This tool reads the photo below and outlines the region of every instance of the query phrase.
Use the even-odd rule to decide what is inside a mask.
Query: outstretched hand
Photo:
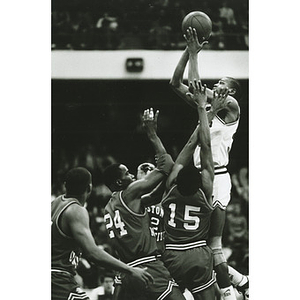
[[[217,112],[221,110],[225,107],[227,103],[226,100],[229,93],[229,89],[227,87],[223,88],[217,89],[213,91],[213,98],[211,102],[211,105],[213,109]]]
[[[191,81],[190,84],[190,90],[193,89],[193,94],[189,92],[185,94],[188,96],[192,99],[197,106],[197,107],[201,106],[199,107],[205,108],[207,104],[207,96],[206,87],[205,83],[203,86],[200,79],[197,81],[195,78],[194,80],[194,85]]]
[[[154,113],[153,108],[151,108],[149,109],[144,110],[144,113],[142,118],[143,120],[143,126],[146,130],[147,131],[152,131],[157,132],[157,121],[159,113],[158,109],[155,114],[154,116]]]
[[[204,45],[208,43],[208,41],[202,41],[202,43],[199,42],[196,29],[191,27],[189,27],[184,35],[185,40],[186,40],[189,53],[197,53],[201,50],[203,49]]]

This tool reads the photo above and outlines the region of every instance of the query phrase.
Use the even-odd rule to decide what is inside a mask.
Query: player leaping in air
[[[207,89],[208,102],[212,103],[207,115],[210,128],[212,153],[214,164],[214,171],[215,175],[213,191],[213,202],[214,210],[211,217],[211,227],[209,235],[209,245],[213,251],[214,259],[214,268],[217,274],[217,281],[225,300],[234,300],[236,299],[228,272],[228,270],[238,289],[241,288],[247,293],[248,286],[248,278],[227,265],[227,262],[222,250],[222,236],[225,220],[226,212],[226,208],[230,200],[231,182],[230,176],[226,167],[229,161],[229,154],[233,141],[233,137],[238,127],[240,115],[240,109],[237,99],[241,98],[241,87],[236,79],[229,77],[224,77],[214,84],[213,90]],[[187,42],[187,46],[182,55],[177,65],[170,83],[174,91],[191,106],[196,108],[195,103],[189,94],[194,91],[192,86],[188,86],[183,83],[183,74],[188,61],[189,62],[188,77],[189,81],[199,78],[198,65],[198,52],[202,50],[207,41],[205,41],[200,44],[197,37],[197,33],[195,29],[189,28],[184,36]],[[194,163],[197,168],[201,168],[200,155],[200,147],[198,146],[194,153]],[[219,102],[214,101],[214,94],[222,96],[226,99],[221,106]]]

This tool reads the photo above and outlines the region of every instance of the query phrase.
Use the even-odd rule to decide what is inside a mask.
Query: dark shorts
[[[126,275],[121,277],[121,281],[117,282],[122,285],[122,299],[138,300],[143,299],[147,300],[151,300],[155,299],[160,300],[166,299],[172,292],[173,288],[178,288],[175,283],[169,272],[161,260],[156,260],[158,261],[154,261],[138,265],[138,267],[147,268],[147,272],[151,274],[154,279],[154,283],[149,285],[148,287],[145,287],[143,283],[131,277]]]
[[[67,273],[61,272],[51,272],[51,300],[89,300],[89,298],[86,294],[86,293],[81,290],[78,284],[72,275]]]
[[[163,255],[163,259],[164,263],[179,286],[183,291],[186,287],[191,293],[197,293],[202,291],[206,289],[215,283],[215,277],[213,273],[213,257],[211,249],[207,246],[198,247],[186,250],[166,250]]]

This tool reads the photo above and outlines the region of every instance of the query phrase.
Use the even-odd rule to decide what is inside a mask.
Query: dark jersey
[[[142,215],[131,210],[122,199],[122,191],[120,192],[114,192],[105,208],[105,216],[106,228],[111,239],[112,245],[117,252],[121,260],[126,263],[132,262],[138,259],[157,254],[157,249],[155,233],[150,227],[150,222],[147,210]]]
[[[166,244],[191,244],[203,240],[204,242],[207,238],[210,224],[210,216],[213,209],[211,205],[207,201],[206,197],[202,190],[199,189],[196,194],[189,196],[183,196],[178,192],[177,185],[174,185],[162,200],[162,206],[164,210],[164,224],[166,233],[165,238]]]
[[[73,238],[68,236],[63,232],[59,226],[59,219],[64,210],[71,205],[80,205],[79,201],[74,198],[65,198],[64,196],[60,196],[51,202],[51,269],[66,271],[72,274],[75,274],[75,270],[78,264],[81,253],[80,249],[76,242]]]
[[[164,212],[162,207],[160,203],[158,204],[147,207],[147,211],[149,215],[150,221],[151,226],[155,234],[156,238],[157,246],[160,253],[164,252],[164,237],[165,233],[163,219]]]

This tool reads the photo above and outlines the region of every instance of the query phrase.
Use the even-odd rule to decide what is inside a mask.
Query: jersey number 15
[[[197,230],[200,224],[200,218],[197,216],[193,216],[189,214],[192,212],[200,212],[200,210],[201,208],[197,206],[185,205],[184,214],[184,221],[188,221],[183,223],[183,227],[187,230]],[[176,226],[175,219],[176,209],[176,205],[175,203],[171,203],[169,206],[170,210],[170,218],[168,222],[168,225],[175,228]]]

